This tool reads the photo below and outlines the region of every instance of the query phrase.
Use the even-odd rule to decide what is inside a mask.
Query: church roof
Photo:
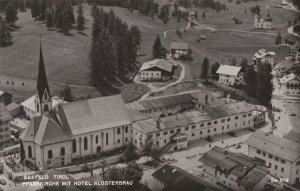
[[[73,135],[76,135],[100,130],[118,126],[127,125],[131,123],[130,115],[129,115],[127,110],[126,110],[124,102],[120,94],[115,96],[101,97],[92,99],[82,100],[65,104],[60,105],[58,110],[60,119],[62,122],[63,126],[69,129]]]
[[[70,140],[70,136],[64,131],[56,118],[57,117],[53,114],[49,114],[47,115],[39,116],[32,118],[30,123],[29,125],[24,131],[21,136],[22,141],[31,141],[41,146]]]
[[[40,100],[40,102],[42,98],[45,91],[45,89],[50,97],[50,92],[49,85],[48,85],[46,73],[44,63],[43,55],[41,45],[40,46],[40,50],[39,67],[38,71],[37,88],[37,92]]]

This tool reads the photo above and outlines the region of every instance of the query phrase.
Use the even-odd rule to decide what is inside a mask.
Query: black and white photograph
[[[0,191],[300,191],[300,0],[0,0]]]

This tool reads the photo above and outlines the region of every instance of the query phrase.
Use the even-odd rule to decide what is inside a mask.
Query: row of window
[[[7,126],[6,128],[2,129],[4,128],[0,128],[0,132],[4,132],[2,131],[6,132],[10,130],[9,129]]]
[[[281,159],[278,157],[274,155],[270,154],[268,154],[268,157],[270,159],[274,159],[275,161],[279,161],[283,164],[287,163],[286,162],[286,160],[285,159]],[[263,151],[261,151],[257,149],[256,152],[256,153],[265,157],[267,156],[267,154]]]
[[[11,83],[9,81],[6,81],[6,84],[8,85]],[[12,86],[13,84],[14,86],[14,81],[11,81]],[[24,82],[22,82],[21,85],[24,86]],[[0,83],[1,85],[1,80]]]
[[[147,77],[149,73],[142,73],[143,75],[147,75]],[[159,76],[159,73],[156,73],[157,76]],[[151,73],[152,76],[155,74]]]
[[[274,167],[275,171],[276,170],[278,169],[278,165],[275,164]],[[281,172],[283,173],[284,172],[284,168],[282,166],[281,168]],[[270,162],[269,164],[269,168],[272,168],[272,163]]]
[[[9,137],[9,134],[5,134],[5,135],[6,136],[0,135],[0,138],[4,138],[5,137],[5,138]]]

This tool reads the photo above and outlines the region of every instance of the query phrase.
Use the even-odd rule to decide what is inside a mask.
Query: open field
[[[86,25],[85,35],[80,34],[75,30],[71,30],[72,36],[64,36],[63,34],[48,30],[45,25],[33,20],[29,9],[24,13],[19,13],[17,24],[20,28],[13,33],[13,37],[14,45],[0,49],[0,74],[8,75],[12,77],[20,77],[24,79],[35,79],[37,74],[39,43],[39,34],[42,34],[42,40],[45,63],[49,81],[78,86],[87,86],[87,89],[81,88],[77,88],[74,94],[85,95],[87,90],[92,94],[100,94],[95,89],[91,92],[89,81],[89,53],[91,41],[91,37],[92,19],[90,15],[90,10],[91,6],[84,4],[84,13],[87,20]],[[142,38],[138,61],[141,63],[152,59],[151,55],[153,42],[157,35],[160,35],[162,45],[168,49],[172,41],[188,41],[193,52],[193,61],[184,63],[190,67],[188,74],[184,79],[198,78],[200,73],[202,60],[207,56],[211,64],[217,61],[221,63],[229,63],[234,56],[238,62],[238,60],[242,58],[252,59],[252,55],[260,48],[274,49],[275,37],[271,35],[243,33],[234,31],[217,31],[215,34],[208,31],[201,31],[193,27],[184,33],[182,38],[178,37],[175,32],[169,32],[166,39],[162,36],[164,31],[185,28],[188,23],[182,19],[179,23],[174,18],[170,17],[168,24],[164,24],[160,19],[140,15],[136,12],[129,12],[127,9],[115,7],[102,7],[106,11],[112,9],[120,18],[130,26],[134,24],[138,26],[142,34]],[[262,14],[265,18],[268,9],[274,21],[275,30],[266,31],[277,34],[280,30],[283,35],[286,31],[288,21],[293,21],[297,15],[292,11],[274,8],[281,0],[266,0],[255,2],[244,3],[237,5],[234,0],[231,4],[226,0],[222,0],[229,8],[229,10],[218,13],[210,9],[205,10],[197,8],[191,8],[197,10],[199,17],[198,22],[209,25],[213,25],[218,29],[233,29],[253,31],[253,22],[254,16],[250,13],[249,8],[254,5],[260,5]],[[238,25],[234,24],[232,18],[233,16],[242,20],[244,24]],[[196,40],[200,34],[205,34],[208,38],[198,43]],[[202,19],[201,16],[204,10],[206,14],[206,20]],[[243,13],[247,9],[247,14]],[[118,87],[123,84],[117,84]]]

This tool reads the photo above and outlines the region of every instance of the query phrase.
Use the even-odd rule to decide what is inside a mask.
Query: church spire
[[[37,87],[37,93],[39,97],[39,101],[41,102],[43,98],[43,96],[45,92],[45,90],[50,98],[50,92],[45,69],[43,56],[41,42],[41,34],[40,36],[40,49],[39,66],[38,72]]]

